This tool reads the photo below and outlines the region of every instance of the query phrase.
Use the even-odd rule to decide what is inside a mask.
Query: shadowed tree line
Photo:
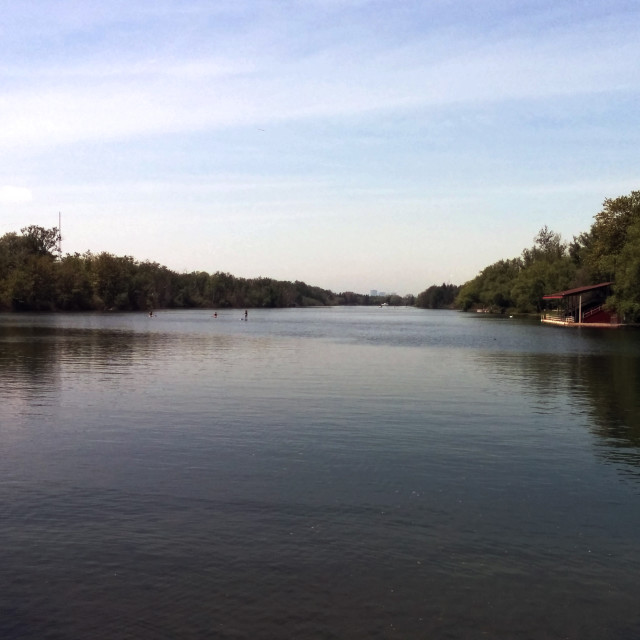
[[[139,262],[129,256],[120,257],[105,252],[95,255],[90,252],[70,255],[58,259],[54,252],[58,242],[58,230],[29,226],[21,230],[21,234],[9,233],[0,238],[0,309],[17,311],[82,310],[145,310],[155,308],[234,307],[275,307],[335,304],[340,299],[332,292],[300,282],[284,282],[266,278],[244,279],[220,272],[212,274],[197,272],[179,274],[155,262]]]
[[[418,307],[428,309],[441,309],[454,308],[456,299],[461,286],[443,283],[442,285],[432,285],[416,297],[415,304]]]
[[[613,293],[606,305],[628,322],[640,322],[640,190],[629,195],[605,200],[590,230],[567,242],[546,226],[539,231],[532,247],[523,250],[521,256],[501,260],[486,267],[474,278],[460,287],[451,284],[433,285],[417,296],[371,296],[350,292],[336,293],[298,281],[279,281],[268,278],[239,278],[227,273],[192,272],[179,274],[155,262],[139,262],[129,256],[119,257],[105,252],[95,255],[90,252],[57,258],[54,252],[59,240],[58,230],[32,226],[23,228],[20,233],[8,233],[0,238],[0,310],[31,311],[56,310],[143,310],[155,308],[232,307],[279,307],[325,305],[414,305],[424,308],[482,308],[496,312],[511,310],[524,313],[541,312],[542,296],[551,292],[613,280]]]
[[[26,311],[145,310],[163,308],[256,308],[333,305],[413,304],[413,296],[402,298],[398,296],[372,297],[351,292],[337,293],[298,281],[280,281],[263,277],[246,279],[220,272],[212,274],[204,272],[177,273],[155,262],[139,262],[130,256],[116,256],[109,253],[77,253],[59,258],[56,254],[59,238],[58,228],[46,229],[32,225],[0,237],[0,311]]]
[[[525,313],[540,312],[542,307],[542,296],[557,291],[609,281],[614,281],[613,294],[607,301],[607,306],[629,322],[640,322],[640,191],[634,191],[630,195],[604,200],[603,209],[596,216],[590,230],[567,242],[546,226],[539,231],[531,248],[525,249],[519,257],[501,260],[485,268],[473,279],[463,285],[456,297],[455,305],[464,310],[483,308],[497,312],[512,310]]]

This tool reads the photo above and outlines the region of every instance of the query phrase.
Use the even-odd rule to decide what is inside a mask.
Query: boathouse
[[[611,291],[612,282],[605,282],[600,284],[590,285],[553,293],[543,296],[543,300],[553,308],[543,311],[542,322],[550,324],[566,326],[613,327],[620,326],[618,316],[605,308],[604,304]]]

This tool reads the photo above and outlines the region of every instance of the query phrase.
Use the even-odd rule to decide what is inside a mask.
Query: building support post
[[[579,298],[579,312],[578,321],[580,325],[582,322],[582,295],[580,295]]]

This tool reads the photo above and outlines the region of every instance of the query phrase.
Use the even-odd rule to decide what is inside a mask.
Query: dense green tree
[[[171,306],[173,285],[173,275],[167,268],[160,265],[158,263],[146,261],[138,264],[133,277],[131,296],[134,309],[140,309],[151,310],[155,308],[167,307]]]
[[[614,275],[615,279],[614,294],[608,302],[609,306],[617,311],[624,320],[630,322],[640,322],[640,220],[629,225],[626,230],[624,243],[617,255],[617,261]]]
[[[590,230],[575,237],[571,243],[562,242],[561,236],[544,226],[536,236],[533,247],[523,250],[521,258],[502,260],[486,268],[476,277],[462,286],[456,301],[458,307],[465,309],[481,306],[500,311],[510,308],[524,312],[540,311],[543,294],[559,290],[606,281],[614,281],[613,295],[607,302],[608,306],[622,315],[629,321],[640,322],[640,191],[634,191],[630,195],[605,200],[602,211],[597,214]]]
[[[0,276],[8,274],[13,269],[22,264],[27,254],[27,248],[23,237],[14,232],[10,232],[0,238]]]
[[[329,291],[300,282],[278,281],[263,277],[248,279],[235,277],[227,273],[218,272],[212,275],[202,271],[178,274],[155,262],[138,262],[129,256],[119,257],[106,252],[95,255],[91,253],[68,255],[59,260],[53,254],[59,240],[58,230],[30,226],[22,229],[21,234],[8,233],[0,238],[0,310],[109,310],[146,310],[158,308],[225,307],[279,307],[336,304],[346,301]],[[355,294],[346,298],[360,304],[362,296]]]
[[[517,258],[510,260],[501,260],[484,268],[478,276],[461,287],[456,300],[456,306],[465,310],[477,307],[499,311],[514,306],[512,298],[512,287],[519,273],[523,267],[521,259]]]
[[[96,256],[92,255],[89,256],[90,271],[96,307],[104,309],[129,310],[136,308],[133,293],[133,277],[136,271],[136,264],[133,258],[129,256],[119,257],[106,252],[102,252]]]
[[[563,290],[575,285],[576,267],[570,256],[567,243],[563,242],[560,235],[550,230],[545,225],[535,237],[533,247],[524,250],[522,256],[522,266],[516,277],[511,290],[511,299],[516,310],[523,312],[541,311],[542,299],[543,295],[552,291]]]
[[[571,257],[567,243],[563,242],[561,236],[544,226],[535,237],[533,246],[522,251],[521,257],[508,260],[501,260],[487,267],[475,278],[462,286],[456,300],[456,306],[465,310],[475,307],[481,307],[495,312],[510,309],[525,313],[541,310],[542,296],[552,291],[565,289],[575,284],[577,269],[576,262]]]
[[[71,311],[90,310],[94,308],[93,292],[89,268],[89,262],[85,256],[77,253],[63,257],[58,266],[56,285],[57,292],[56,299],[56,307],[62,310]]]
[[[441,285],[432,285],[424,291],[419,294],[415,300],[415,305],[420,308],[433,309],[437,309],[452,308],[455,302],[457,296],[460,290],[460,286],[444,283]]]
[[[595,220],[587,236],[582,236],[582,248],[585,262],[595,277],[604,280],[614,280],[619,260],[629,240],[633,243],[634,239],[629,237],[629,229],[640,221],[640,191],[634,191],[630,195],[605,200],[602,211],[595,216]]]
[[[47,229],[36,226],[22,228],[20,236],[14,233],[5,234],[0,240],[0,308],[20,310],[48,310],[55,307],[56,270],[54,263],[55,258],[52,252],[58,241],[59,236],[57,228]]]
[[[60,240],[60,235],[57,228],[46,229],[42,227],[34,225],[29,226],[21,229],[22,236],[30,254],[52,256]]]
[[[640,256],[640,237],[638,233],[640,222],[640,191],[633,191],[629,195],[605,199],[602,210],[596,215],[591,229],[575,238],[569,251],[578,269],[580,284],[595,283],[603,281],[614,281],[613,296],[606,302],[610,308],[616,311],[629,322],[640,322],[640,299],[638,265],[638,256]]]

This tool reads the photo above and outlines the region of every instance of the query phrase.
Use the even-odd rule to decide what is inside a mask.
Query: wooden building
[[[621,326],[617,315],[606,309],[604,305],[607,297],[611,294],[611,286],[614,282],[605,282],[598,284],[580,287],[543,296],[544,301],[553,308],[545,310],[542,315],[542,322],[549,324],[565,326],[614,327]]]

